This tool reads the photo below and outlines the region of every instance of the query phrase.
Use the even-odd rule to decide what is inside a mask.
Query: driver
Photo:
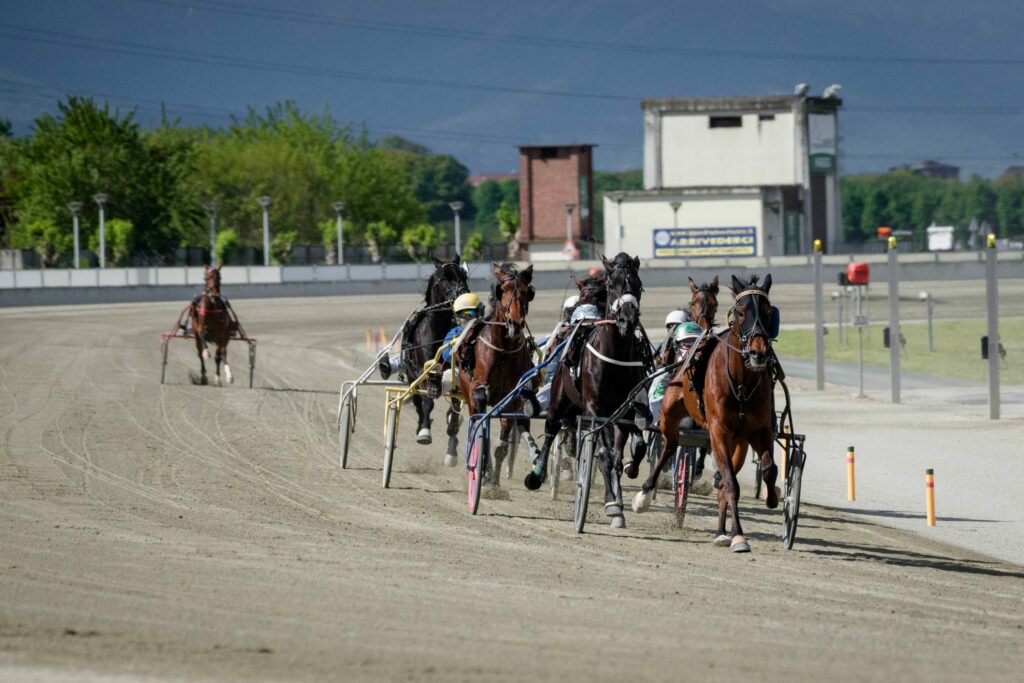
[[[705,331],[695,322],[684,322],[677,325],[669,338],[665,341],[666,348],[661,356],[666,365],[673,362],[673,356],[678,354],[674,360],[682,360],[692,349],[693,345]],[[659,378],[653,381],[648,393],[648,404],[656,424],[659,420],[663,398],[667,386],[671,381],[675,373],[669,372],[662,374]]]
[[[470,320],[481,317],[483,312],[483,305],[478,296],[472,293],[465,293],[456,298],[452,305],[457,325],[447,333],[443,341],[443,345],[447,345],[460,335]],[[394,354],[380,360],[378,367],[381,377],[386,380],[394,373],[398,371],[400,364],[400,354]],[[454,344],[442,351],[442,362],[448,365]],[[442,369],[439,365],[438,373]]]
[[[484,310],[483,304],[476,294],[469,292],[459,296],[453,303],[453,310],[457,324],[446,335],[443,342],[441,354],[441,362],[426,368],[428,373],[428,386],[432,386],[435,392],[440,395],[451,389],[447,381],[451,379],[451,373],[444,374],[445,367],[450,367],[452,354],[458,343],[458,339],[474,320],[482,318]]]

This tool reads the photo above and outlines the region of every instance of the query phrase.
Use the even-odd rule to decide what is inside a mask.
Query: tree
[[[380,262],[386,254],[386,248],[393,245],[398,241],[399,235],[397,230],[386,221],[376,221],[366,225],[366,238],[371,251],[372,259],[375,263]]]
[[[461,213],[461,219],[472,220],[475,215],[475,207],[472,200],[471,188],[468,183],[469,170],[450,155],[406,155],[406,160],[411,187],[417,200],[427,208],[427,220],[435,224],[452,220],[452,212],[448,204],[455,201],[463,201],[465,207]]]
[[[471,233],[463,245],[462,253],[466,261],[479,260],[482,256],[483,247],[485,243],[482,231],[477,230]]]
[[[218,231],[215,243],[215,262],[219,265],[231,263],[241,248],[241,244],[236,231],[232,229],[223,229]]]
[[[441,239],[441,233],[439,229],[432,225],[424,223],[404,229],[400,240],[411,258],[416,261],[425,260],[440,243]]]
[[[297,240],[298,234],[295,230],[281,230],[274,233],[270,245],[271,261],[276,264],[287,265],[291,260],[291,249]]]

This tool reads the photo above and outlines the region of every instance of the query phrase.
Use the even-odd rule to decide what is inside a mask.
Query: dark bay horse
[[[774,415],[775,356],[771,349],[769,332],[772,313],[768,295],[771,285],[771,275],[767,275],[760,286],[756,275],[744,282],[733,276],[731,288],[736,302],[729,314],[729,328],[698,349],[701,359],[678,371],[665,391],[660,426],[666,445],[652,472],[633,502],[633,510],[640,513],[649,507],[657,477],[676,448],[680,421],[688,414],[698,426],[708,429],[713,454],[722,480],[718,488],[719,522],[715,545],[730,545],[734,552],[749,552],[750,548],[744,537],[738,514],[739,486],[736,477],[745,460],[748,447],[752,447],[758,457],[767,492],[766,505],[774,510],[778,505],[778,491],[775,486],[778,470],[773,458],[776,425]],[[725,521],[727,510],[731,516],[731,534],[726,536]],[[693,380],[699,373],[704,373],[703,382]]]
[[[424,363],[434,358],[446,335],[456,324],[452,307],[453,301],[460,295],[469,292],[467,274],[460,262],[460,257],[456,254],[451,262],[434,258],[435,270],[428,280],[424,298],[424,306],[406,321],[402,334],[400,350],[400,377],[408,383],[422,375]],[[418,416],[417,429],[417,443],[431,444],[431,415],[435,400],[427,396],[414,395],[413,400]],[[453,467],[457,462],[457,437],[459,425],[459,405],[450,406],[447,416],[447,433],[449,440],[445,463]]]
[[[552,442],[561,429],[574,429],[577,416],[608,417],[630,398],[630,391],[642,380],[651,362],[651,348],[640,324],[639,304],[643,289],[639,274],[639,259],[620,252],[611,262],[603,258],[606,293],[605,318],[576,333],[582,336],[565,353],[553,376],[541,455],[524,482],[528,489],[535,490],[542,485],[548,469],[547,460]],[[631,430],[615,424],[600,431],[599,466],[605,481],[605,510],[615,528],[625,528],[621,490],[622,452]],[[624,419],[632,419],[631,411]],[[579,381],[574,378],[577,368]]]
[[[208,383],[205,365],[205,360],[210,358],[209,343],[215,344],[216,382],[221,385],[221,366],[223,365],[225,377],[229,383],[233,382],[233,377],[227,361],[227,346],[233,330],[233,322],[227,302],[222,296],[220,291],[221,277],[220,268],[207,266],[205,272],[205,281],[204,292],[193,301],[190,311],[191,324],[201,365],[200,383],[204,385]]]
[[[471,415],[484,413],[491,402],[499,400],[510,392],[533,365],[534,346],[526,332],[526,316],[535,291],[532,285],[533,265],[519,272],[512,263],[492,264],[495,281],[491,288],[490,311],[485,318],[472,323],[472,328],[466,331],[452,359],[459,369],[459,384]],[[502,419],[499,444],[494,451],[494,460],[488,476],[490,484],[496,486],[500,485],[500,470],[508,450],[513,421]],[[520,398],[507,407],[511,412],[520,412],[523,404]],[[528,420],[523,420],[522,428],[528,428]],[[511,438],[519,438],[516,432]]]

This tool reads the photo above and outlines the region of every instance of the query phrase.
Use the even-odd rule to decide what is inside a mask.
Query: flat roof
[[[835,110],[842,105],[842,98],[809,97],[798,95],[770,95],[764,96],[701,97],[691,98],[656,98],[642,100],[641,107],[645,110],[655,110],[675,112],[744,111],[784,111],[793,109],[795,105],[802,101],[806,101],[809,109]]]

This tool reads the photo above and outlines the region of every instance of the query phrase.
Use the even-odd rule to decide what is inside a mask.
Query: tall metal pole
[[[264,266],[270,266],[269,241],[269,207],[271,204],[271,197],[267,196],[262,196],[257,199],[263,211],[263,240],[264,262]]]
[[[998,312],[997,279],[997,263],[996,238],[994,234],[988,234],[986,244],[986,292],[987,314],[989,393],[989,399],[990,419],[1000,419],[999,356]]]
[[[340,201],[332,203],[332,207],[336,211],[337,225],[337,250],[336,265],[342,265],[344,261],[343,248],[343,220],[342,213],[345,208],[345,203]]]
[[[900,347],[899,306],[899,282],[897,241],[895,237],[889,237],[888,244],[888,291],[889,301],[890,377],[892,402],[896,404],[900,403],[900,386],[901,382],[900,369]]]
[[[98,204],[99,208],[99,264],[101,269],[105,269],[105,215],[104,206],[109,196],[105,193],[98,193],[93,196],[94,201]]]
[[[455,248],[456,254],[461,256],[461,236],[460,213],[464,206],[464,203],[460,201],[456,201],[449,204],[454,213],[454,226]]]
[[[825,384],[824,316],[822,270],[822,240],[814,240],[813,245],[814,302],[815,330],[816,383],[817,390],[824,390]]]
[[[80,269],[80,251],[79,228],[79,219],[78,214],[83,206],[82,202],[75,201],[68,203],[68,207],[73,216],[73,241],[74,245],[73,252],[73,260],[74,258],[73,268]]]
[[[857,309],[856,320],[858,336],[858,357],[859,379],[859,390],[858,397],[862,398],[866,397],[864,390],[864,369],[863,348],[864,344],[863,340],[866,321],[863,311],[863,303],[862,292],[865,287],[859,286],[856,289],[856,303]]]
[[[218,203],[214,201],[209,201],[202,204],[210,216],[210,265],[213,266],[216,256],[216,212],[218,207]]]

